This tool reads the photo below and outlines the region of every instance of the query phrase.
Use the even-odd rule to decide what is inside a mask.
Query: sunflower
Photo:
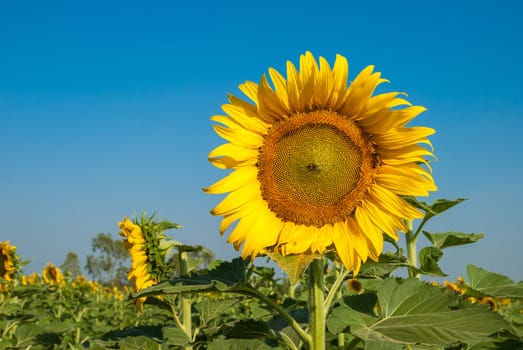
[[[383,232],[394,239],[398,238],[397,230],[407,232],[406,221],[422,217],[421,213],[406,201],[402,196],[425,196],[436,189],[426,157],[433,156],[428,136],[435,132],[431,128],[406,126],[411,120],[424,111],[423,107],[413,106],[396,92],[373,95],[377,86],[387,81],[371,66],[365,67],[348,86],[348,61],[338,54],[333,67],[321,56],[318,62],[309,51],[300,57],[299,72],[291,62],[287,62],[287,78],[271,67],[269,73],[272,85],[264,74],[258,84],[248,81],[238,86],[251,102],[229,95],[229,103],[221,106],[226,115],[212,116],[216,133],[228,142],[212,150],[208,160],[218,168],[234,170],[225,177],[203,191],[214,194],[229,193],[210,213],[223,217],[220,227],[221,235],[236,222],[227,240],[238,250],[243,243],[242,257],[246,258],[273,252],[288,254],[323,253],[329,250],[336,251],[344,266],[357,272],[368,257],[376,261],[383,248]]]
[[[44,268],[42,273],[42,277],[45,283],[48,284],[58,284],[64,281],[64,277],[60,269],[53,264],[52,263],[48,263]]]
[[[131,257],[131,270],[129,271],[127,276],[129,281],[133,284],[136,292],[153,285],[157,283],[157,280],[148,272],[148,256],[146,240],[141,227],[137,224],[125,217],[122,222],[118,223],[120,230],[120,235],[125,238],[124,240],[124,244]],[[144,297],[136,299],[136,306],[139,311],[143,311],[143,304],[147,298]]]
[[[0,279],[4,279],[3,280],[8,283],[0,283],[0,291],[7,291],[10,287],[18,271],[18,260],[16,254],[16,246],[10,246],[9,241],[4,242],[0,242]]]

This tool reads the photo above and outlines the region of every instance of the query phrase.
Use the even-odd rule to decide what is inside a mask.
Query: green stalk
[[[347,350],[351,350],[355,348],[355,347],[361,340],[360,338],[356,337],[354,337],[347,345],[345,349]]]
[[[325,322],[324,299],[323,289],[324,285],[323,267],[323,259],[314,259],[309,268],[309,327],[312,340],[309,350],[325,350]]]
[[[192,337],[192,312],[191,310],[192,306],[192,302],[190,298],[186,298],[183,294],[180,296],[182,307],[182,318],[183,328],[185,333],[192,342],[193,335]],[[180,276],[184,276],[187,275],[188,269],[187,260],[188,262],[187,252],[179,250],[179,268]],[[192,346],[189,345],[184,347],[185,350],[192,350]]]
[[[307,344],[310,349],[314,349],[311,346],[311,336],[304,331],[299,324],[282,306],[278,304],[273,300],[256,289],[249,286],[239,286],[239,287],[231,289],[230,292],[249,296],[258,298],[265,303],[270,306],[284,318],[298,335],[303,343]]]
[[[412,220],[408,220],[407,223],[408,227],[408,231],[405,236],[406,238],[407,252],[407,256],[408,264],[413,267],[417,269],[417,255],[416,242],[418,237],[413,231],[413,224]],[[420,275],[414,271],[409,269],[409,276],[419,279]]]
[[[344,271],[343,265],[335,266],[335,269],[337,278],[331,288],[325,301],[325,309],[327,314],[330,308],[330,304],[332,301],[331,295],[334,295],[334,291],[338,300],[342,298],[343,295],[342,290],[340,287],[346,276],[348,275],[349,271]],[[337,343],[338,349],[344,349],[345,345],[345,336],[343,332],[340,332],[337,336]]]
[[[351,271],[345,270],[343,266],[342,267],[341,265],[340,270],[336,270],[337,277],[330,290],[326,298],[325,297],[324,308],[325,312],[329,313],[328,312],[333,301],[335,296],[336,296],[337,299],[340,299],[342,295],[340,287],[345,279],[345,278],[349,273]]]

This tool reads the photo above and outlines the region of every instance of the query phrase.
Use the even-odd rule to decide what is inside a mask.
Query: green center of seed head
[[[354,188],[357,184],[359,177],[362,160],[361,151],[348,136],[330,124],[307,124],[286,134],[276,143],[273,168],[276,185],[281,192],[293,198],[298,202],[312,204],[318,206],[335,204]]]

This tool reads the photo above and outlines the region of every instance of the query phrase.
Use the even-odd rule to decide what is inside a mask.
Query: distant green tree
[[[81,269],[79,259],[77,254],[73,252],[69,252],[66,257],[64,261],[60,266],[60,268],[64,274],[69,275],[74,278],[81,274]]]
[[[113,239],[111,234],[104,233],[100,233],[92,239],[92,250],[93,254],[87,256],[86,268],[90,277],[104,285],[115,286],[120,286],[128,284],[127,277],[127,273],[130,269],[128,263],[129,259],[129,255],[121,239]]]

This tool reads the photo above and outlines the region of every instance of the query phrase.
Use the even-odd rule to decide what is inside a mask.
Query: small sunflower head
[[[128,279],[134,287],[134,291],[137,292],[156,284],[160,281],[168,279],[172,271],[172,267],[167,262],[167,256],[174,245],[169,243],[170,242],[164,232],[169,229],[181,227],[179,225],[166,221],[159,222],[155,220],[154,215],[149,217],[142,213],[140,220],[134,218],[131,220],[126,217],[117,225],[120,227],[120,234],[123,238],[124,244],[130,255],[131,259],[131,268],[127,275]],[[136,307],[141,313],[146,297],[136,299]]]
[[[355,278],[348,280],[348,288],[352,290],[358,294],[359,294],[362,292],[363,288],[360,282]]]
[[[42,272],[42,277],[45,283],[48,284],[59,284],[63,282],[64,280],[64,276],[59,268],[54,265],[55,264],[49,263],[44,267],[44,268]]]
[[[498,311],[498,304],[494,298],[490,297],[483,297],[479,299],[479,303],[487,306],[494,311]]]
[[[12,284],[19,272],[20,268],[19,258],[16,254],[16,247],[9,244],[9,240],[4,242],[0,242],[0,286],[1,290],[8,290]]]

